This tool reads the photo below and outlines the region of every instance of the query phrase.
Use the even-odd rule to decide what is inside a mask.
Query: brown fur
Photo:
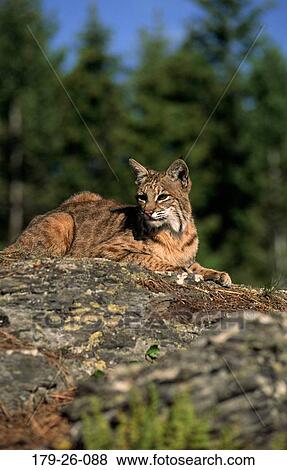
[[[226,286],[230,285],[231,281],[227,273],[215,271],[201,267],[195,260],[198,248],[198,238],[189,198],[191,183],[187,166],[182,160],[177,160],[164,172],[150,171],[134,160],[130,160],[130,164],[135,174],[138,190],[137,194],[138,204],[134,206],[121,206],[113,200],[106,200],[97,194],[85,192],[71,197],[54,210],[46,214],[34,218],[25,230],[13,244],[4,251],[8,254],[18,253],[22,255],[45,256],[100,257],[137,264],[155,271],[170,271],[185,269]]]

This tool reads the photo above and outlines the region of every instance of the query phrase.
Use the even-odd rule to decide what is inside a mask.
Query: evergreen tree
[[[175,159],[186,155],[192,142],[200,131],[200,123],[208,117],[207,113],[209,109],[205,89],[210,89],[214,80],[212,70],[204,58],[194,50],[192,54],[188,51],[181,49],[172,50],[161,28],[157,27],[151,32],[142,31],[141,36],[139,63],[130,81],[131,95],[131,105],[130,120],[128,128],[128,138],[130,153],[151,168],[165,169]],[[191,167],[195,173],[199,173],[203,167],[205,158],[208,153],[208,141],[200,141],[195,151]],[[204,197],[195,188],[193,195],[196,205],[203,204]],[[206,173],[201,175],[203,180],[207,182]]]
[[[224,84],[229,79],[234,71],[234,66],[238,65],[253,42],[256,34],[261,24],[260,20],[262,15],[267,8],[267,2],[263,1],[260,6],[255,4],[254,0],[195,0],[195,3],[201,8],[201,13],[190,29],[189,33],[185,41],[185,45],[194,47],[203,52],[212,66],[217,71]]]
[[[131,108],[131,121],[130,123],[131,139],[130,143],[134,156],[148,165],[152,166],[162,158],[167,158],[163,153],[163,147],[165,123],[164,112],[165,114],[165,104],[162,94],[163,83],[166,78],[164,72],[165,60],[168,55],[168,46],[167,42],[159,30],[149,33],[142,30],[140,40],[139,63],[134,73],[130,83],[132,91]]]
[[[76,64],[72,71],[66,76],[65,85],[81,117],[79,115],[67,99],[65,109],[64,135],[65,143],[64,155],[61,161],[61,170],[58,176],[56,189],[58,197],[62,199],[74,192],[85,190],[91,190],[107,196],[117,196],[122,185],[120,175],[118,181],[116,177],[118,173],[122,155],[120,145],[120,134],[122,115],[122,95],[121,86],[117,83],[118,61],[108,53],[109,32],[101,25],[95,8],[91,8],[88,14],[88,20],[80,37],[80,42]]]
[[[277,48],[268,46],[264,51],[254,62],[246,82],[248,114],[247,146],[250,153],[250,158],[245,168],[245,180],[249,182],[251,198],[251,202],[247,215],[252,229],[249,237],[254,249],[250,250],[251,259],[248,267],[246,262],[246,269],[252,272],[253,277],[264,281],[271,280],[280,280],[286,284],[287,228],[287,210],[286,206],[287,194],[287,123],[287,66],[286,59]]]
[[[44,49],[50,54],[48,43],[54,28],[52,24],[44,17],[40,2],[35,0],[0,0],[0,86],[1,90],[0,99],[0,126],[1,130],[0,141],[1,184],[0,238],[13,240],[22,228],[24,223],[39,210],[45,209],[45,203],[49,198],[46,185],[49,181],[49,168],[53,166],[53,156],[60,151],[61,139],[58,132],[61,120],[54,103],[59,102],[58,95],[58,86],[55,79],[49,71],[48,66],[35,41],[31,35],[31,31]]]
[[[243,82],[244,71],[249,61],[249,57],[242,69],[243,73],[236,76],[208,125],[211,129],[209,158],[206,162],[206,172],[210,172],[213,177],[209,189],[212,196],[206,205],[199,213],[200,233],[202,242],[199,258],[203,263],[212,265],[219,269],[227,269],[233,276],[234,281],[251,281],[240,268],[248,262],[249,251],[241,241],[243,233],[249,230],[249,221],[244,217],[250,203],[250,194],[248,186],[244,180],[244,169],[248,162],[250,156],[244,144],[244,138],[248,117],[243,105],[245,97]],[[255,37],[260,25],[260,16],[263,10],[254,6],[252,1],[243,2],[239,0],[197,0],[196,3],[202,8],[202,14],[194,26],[190,30],[183,46],[185,50],[196,48],[212,66],[216,77],[213,90],[217,90],[217,100],[221,96],[225,88],[230,81]],[[210,114],[216,103],[216,99],[210,107]],[[205,131],[199,140],[207,138]],[[209,94],[211,90],[207,89],[205,93]],[[256,240],[252,240],[252,244],[256,245]],[[192,153],[189,160],[192,161]]]

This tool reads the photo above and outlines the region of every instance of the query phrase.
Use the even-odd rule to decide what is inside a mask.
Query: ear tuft
[[[191,182],[190,181],[189,174],[189,170],[187,165],[184,160],[180,159],[176,159],[170,166],[166,171],[166,173],[173,181],[179,180],[183,188],[187,188],[190,187]]]
[[[145,167],[135,160],[131,158],[130,160],[129,158],[129,164],[136,178],[136,184],[137,184],[141,183],[144,178],[148,176],[149,172]]]

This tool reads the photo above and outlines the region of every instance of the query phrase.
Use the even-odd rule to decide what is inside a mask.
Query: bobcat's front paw
[[[232,283],[231,279],[228,273],[224,272],[218,272],[219,276],[217,280],[218,283],[224,287],[230,287]]]

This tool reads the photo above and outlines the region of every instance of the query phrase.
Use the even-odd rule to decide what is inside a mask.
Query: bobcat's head
[[[182,232],[185,228],[186,224],[191,217],[191,208],[189,200],[189,194],[191,187],[191,181],[189,177],[189,170],[185,162],[180,159],[174,161],[166,171],[161,172],[148,169],[133,159],[129,159],[129,163],[136,177],[137,191],[137,203],[143,214],[145,222],[149,227],[154,228],[166,227],[177,233]]]

